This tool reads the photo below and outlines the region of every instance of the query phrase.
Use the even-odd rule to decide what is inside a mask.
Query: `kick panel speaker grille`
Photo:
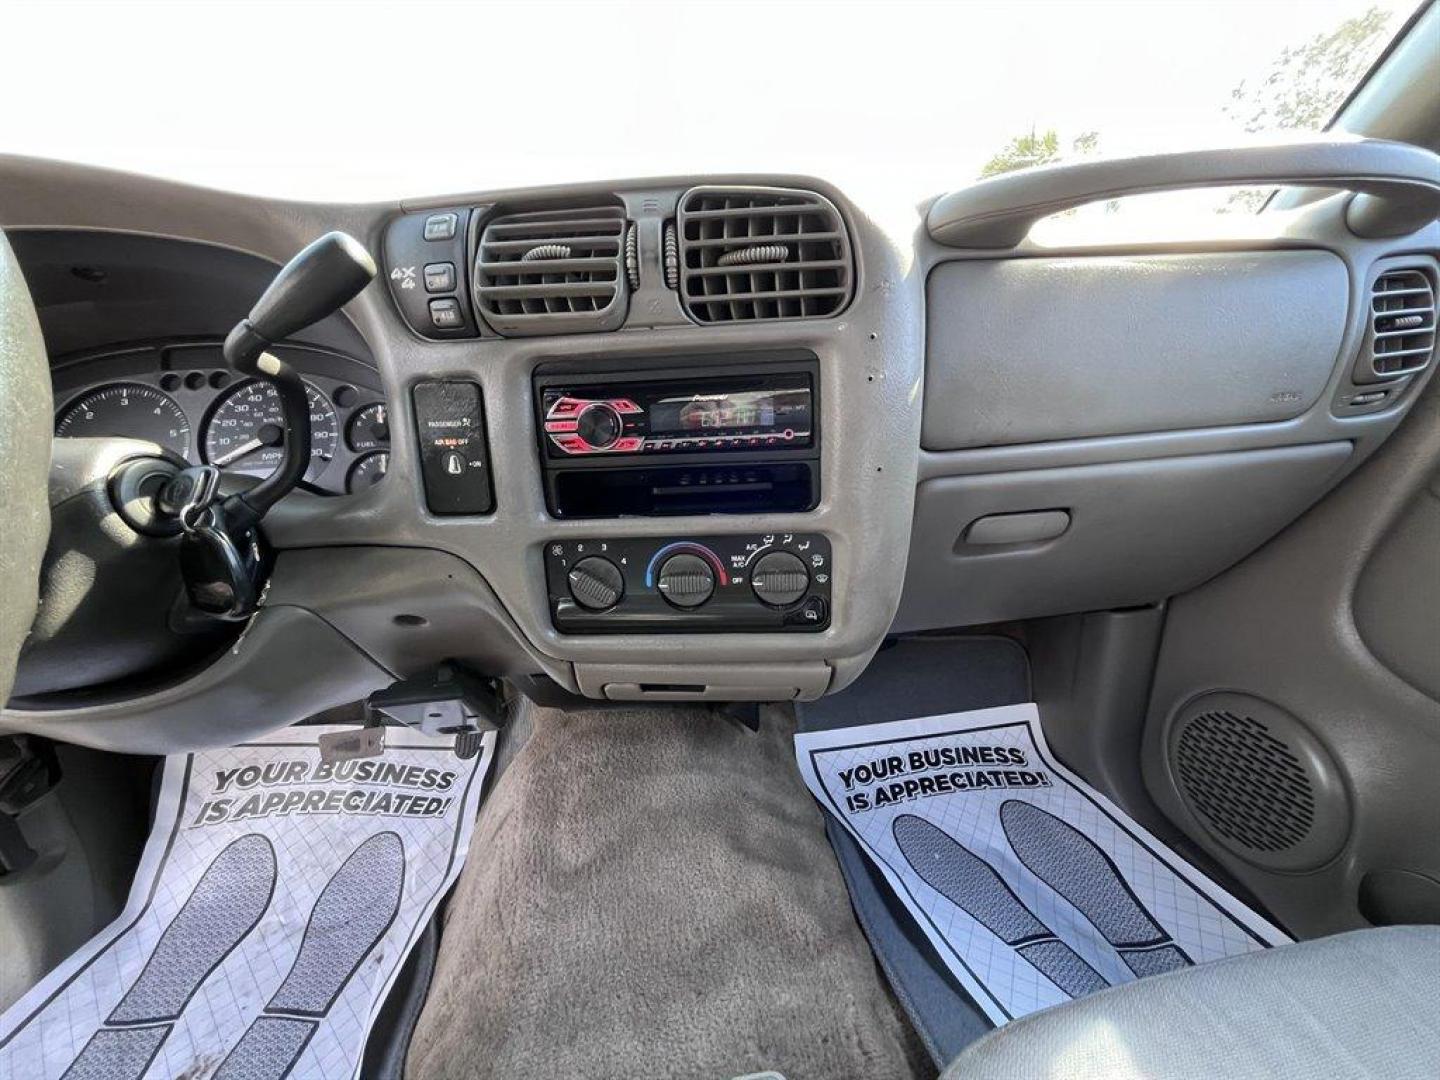
[[[709,186],[690,189],[682,198],[677,217],[680,287],[683,304],[692,318],[703,323],[821,318],[837,315],[848,304],[854,287],[850,244],[844,221],[834,204],[817,193],[794,189]]]
[[[1285,870],[1316,865],[1333,855],[1348,832],[1349,807],[1332,760],[1308,729],[1287,712],[1257,697],[1234,693],[1211,693],[1189,704],[1178,717],[1170,741],[1170,764],[1177,787],[1188,806],[1223,845],[1253,861]]]
[[[1272,737],[1262,723],[1225,710],[1200,714],[1187,725],[1179,738],[1177,757],[1181,782],[1202,814],[1222,836],[1258,851],[1278,851],[1292,846],[1306,837],[1314,822],[1314,796],[1306,772],[1286,744]]]
[[[624,320],[628,295],[624,286],[624,251],[627,222],[620,206],[598,206],[573,209],[549,210],[506,214],[485,223],[474,272],[475,294],[483,317],[496,332],[508,336],[602,331],[617,328]]]

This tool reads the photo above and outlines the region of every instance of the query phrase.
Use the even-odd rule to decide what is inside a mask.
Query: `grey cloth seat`
[[[1440,927],[1418,926],[1363,930],[1232,958],[1126,984],[1017,1020],[973,1043],[948,1066],[941,1080],[1060,1080],[1130,1080],[1134,1078],[1262,1078],[1278,1080],[1325,1077],[1407,1078],[1440,1076]]]

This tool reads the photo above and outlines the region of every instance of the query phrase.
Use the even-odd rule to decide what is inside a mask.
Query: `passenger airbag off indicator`
[[[483,403],[479,386],[472,382],[455,380],[418,382],[412,392],[426,502],[430,511],[438,515],[486,514],[493,509],[494,503],[488,456]]]

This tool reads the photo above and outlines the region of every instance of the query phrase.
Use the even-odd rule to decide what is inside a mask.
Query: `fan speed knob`
[[[609,560],[595,555],[580,559],[568,573],[568,582],[571,595],[580,606],[593,611],[602,611],[613,607],[624,595],[624,581],[620,570]]]

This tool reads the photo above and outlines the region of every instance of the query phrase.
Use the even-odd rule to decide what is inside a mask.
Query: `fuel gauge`
[[[357,411],[350,420],[347,429],[347,441],[351,449],[357,452],[362,452],[381,449],[389,445],[388,409],[384,402],[376,402]]]

